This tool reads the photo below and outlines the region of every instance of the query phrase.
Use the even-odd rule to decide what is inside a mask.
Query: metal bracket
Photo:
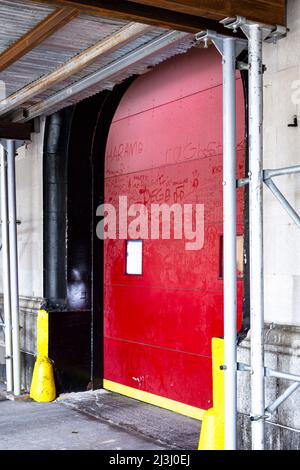
[[[252,421],[256,421],[265,420],[270,418],[270,415],[268,414],[267,414],[260,416],[258,415],[254,416],[250,416],[250,420]]]
[[[249,178],[239,178],[241,179],[237,179],[236,184],[237,188],[240,188],[245,186],[249,184]]]
[[[264,373],[265,377],[271,377],[280,378],[286,380],[288,380],[300,383],[300,375],[293,374],[281,372],[276,370],[265,367],[264,369]]]
[[[263,178],[264,182],[268,187],[273,194],[297,226],[300,228],[300,215],[296,211],[291,205],[273,181],[272,177],[278,176],[285,175],[300,173],[300,165],[296,165],[296,166],[270,170],[263,170]]]
[[[246,63],[241,61],[238,61],[237,64],[237,69],[240,70],[249,70],[249,64]]]
[[[300,383],[300,375],[277,371],[273,369],[266,367],[264,367],[264,376],[267,377],[271,377],[280,378],[286,380],[288,380]],[[251,371],[251,366],[247,364],[239,362],[237,364],[237,370],[240,371]]]
[[[209,40],[213,43],[221,55],[223,56],[223,40],[232,40],[232,38],[215,32],[211,30],[203,31],[196,34],[195,38],[197,42],[204,42],[204,47],[208,47]],[[236,46],[236,57],[238,57],[241,52],[248,47],[247,40],[245,39],[238,38],[234,39]]]
[[[279,378],[292,381],[293,382],[275,401],[268,405],[263,416],[250,416],[250,421],[259,421],[265,419],[270,419],[272,415],[282,403],[288,399],[300,386],[300,376],[293,374],[276,371],[265,366],[264,371],[264,377],[270,377]],[[237,370],[244,372],[251,372],[251,367],[244,363],[237,363]]]
[[[204,44],[204,48],[208,48],[208,44],[211,39],[216,37],[217,35],[218,34],[211,30],[208,30],[204,31],[200,31],[200,32],[195,34],[195,41],[198,43],[203,42]]]
[[[293,174],[300,173],[300,165],[297,165],[293,166],[276,169],[265,169],[263,173],[264,179],[265,182],[266,180],[276,176],[287,175]]]
[[[297,115],[294,115],[293,119],[293,123],[288,124],[288,127],[298,127],[298,120]]]
[[[251,371],[251,367],[248,365],[247,364],[238,362],[237,365],[237,369],[238,371],[247,372]]]
[[[286,36],[287,32],[289,31],[286,27],[277,25],[276,26],[271,32],[270,36],[269,36],[265,38],[265,42],[270,43],[278,43],[276,42]]]
[[[227,17],[220,21],[221,24],[223,24],[223,26],[229,29],[232,29],[235,34],[239,28],[246,23],[246,18],[241,16],[237,16],[235,17]]]
[[[280,39],[286,36],[288,30],[285,26],[275,25],[275,26],[264,24],[260,24],[263,33],[263,41],[270,43],[276,43]],[[259,24],[255,22],[248,20],[244,17],[240,16],[234,17],[228,17],[220,21],[226,28],[231,29],[235,32],[237,32],[238,28],[241,28],[245,35],[248,37],[249,33],[249,26],[255,24]]]

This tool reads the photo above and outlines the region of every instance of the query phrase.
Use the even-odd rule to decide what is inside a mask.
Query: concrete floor
[[[118,450],[134,449],[139,450],[159,450],[167,448],[143,436],[122,429],[112,424],[106,423],[67,408],[58,403],[42,404],[31,402],[17,402],[8,400],[0,402],[0,450],[97,450],[101,449]]]
[[[88,392],[67,394],[60,397],[58,400],[66,406],[89,415],[108,422],[112,422],[127,430],[131,430],[154,440],[165,444],[165,448],[171,448],[189,450],[197,449],[199,438],[201,423],[198,421],[164,409],[105,390],[98,390]]]
[[[30,401],[11,401],[0,397],[0,450],[132,450],[196,449],[198,443],[200,423],[192,419],[106,391],[96,391],[64,395],[53,403],[43,404]]]

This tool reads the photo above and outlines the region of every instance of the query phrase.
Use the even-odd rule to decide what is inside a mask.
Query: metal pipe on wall
[[[236,74],[235,70],[236,56],[235,38],[225,38],[223,42],[223,271],[224,293],[224,360],[225,366],[224,370],[225,388],[225,450],[236,450],[237,408],[237,349],[236,308],[236,286],[237,280],[236,269]]]
[[[13,392],[13,368],[12,345],[11,307],[10,298],[11,300],[10,289],[10,273],[9,250],[8,221],[7,188],[7,168],[6,151],[2,143],[0,146],[0,154],[1,176],[1,203],[2,253],[3,285],[3,301],[5,332],[5,353],[6,375],[6,386],[7,392]]]
[[[250,309],[251,331],[251,405],[252,427],[252,450],[264,450],[264,420],[265,408],[264,385],[264,351],[263,340],[264,318],[264,291],[263,268],[263,169],[262,165],[263,147],[262,133],[263,119],[263,76],[262,53],[262,27],[258,24],[249,24],[248,29],[249,67],[249,199],[250,237],[249,241],[250,261]]]
[[[15,167],[15,142],[11,140],[7,140],[7,174],[9,221],[9,244],[10,266],[11,307],[12,327],[12,339],[13,361],[13,391],[15,396],[19,396],[21,393],[21,367],[20,346],[19,303],[18,261],[17,238],[16,207],[16,190]]]
[[[47,120],[46,125],[46,134],[44,152],[44,178],[43,182],[44,186],[44,295],[47,300],[48,308],[64,308],[66,300],[66,254],[65,237],[66,223],[65,219],[66,215],[66,161],[60,147],[63,134],[64,116],[63,111],[51,115]]]

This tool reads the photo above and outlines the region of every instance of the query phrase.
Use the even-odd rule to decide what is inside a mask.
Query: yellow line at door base
[[[103,385],[106,390],[112,391],[126,396],[135,399],[181,414],[198,420],[202,420],[205,410],[182,403],[141,390],[131,387],[127,386],[105,379],[104,378]]]

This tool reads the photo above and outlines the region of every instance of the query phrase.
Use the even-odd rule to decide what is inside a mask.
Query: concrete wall
[[[43,118],[40,123],[40,132],[31,134],[32,141],[18,149],[16,160],[17,208],[17,217],[22,223],[17,226],[18,238],[19,272],[20,306],[21,344],[23,368],[23,386],[28,389],[31,379],[31,373],[34,361],[34,354],[36,350],[36,316],[39,308],[43,302],[43,188],[42,184],[43,178],[43,145],[45,121]],[[0,380],[4,373],[4,341],[3,332],[0,327]],[[0,252],[0,292],[3,292],[2,283],[2,257]],[[2,310],[2,295],[0,301]]]
[[[264,107],[265,118],[264,125],[264,168],[276,168],[299,164],[300,160],[300,2],[296,0],[288,0],[288,26],[290,30],[286,38],[281,40],[277,45],[265,44],[264,49],[264,62],[268,69],[264,75],[264,94],[265,98]],[[265,315],[266,321],[281,324],[300,325],[300,232],[266,186],[264,191],[265,253]],[[295,208],[300,212],[300,175],[277,177],[274,181]],[[298,115],[299,127],[287,127],[293,120],[294,115]]]
[[[43,160],[44,120],[41,120],[40,133],[32,133],[32,142],[28,145],[19,148],[16,160],[17,207],[17,216],[21,223],[18,227],[19,270],[20,288],[20,295],[23,296],[37,298],[43,296],[43,184]]]

